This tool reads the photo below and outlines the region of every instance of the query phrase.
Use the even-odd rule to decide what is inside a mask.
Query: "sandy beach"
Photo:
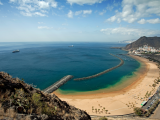
[[[83,95],[64,95],[57,93],[59,92],[54,92],[60,99],[69,103],[69,104],[86,111],[89,115],[99,115],[103,116],[116,115],[121,115],[126,114],[133,113],[133,106],[140,107],[141,107],[141,103],[145,100],[146,100],[145,95],[147,91],[150,92],[151,90],[153,95],[159,85],[156,86],[154,90],[151,86],[156,78],[159,77],[159,70],[156,64],[156,63],[150,61],[144,58],[136,56],[130,56],[142,63],[143,68],[143,72],[141,72],[137,73],[136,80],[132,81],[132,83],[128,86],[118,91],[111,92],[107,92],[103,91],[102,93],[91,94]]]

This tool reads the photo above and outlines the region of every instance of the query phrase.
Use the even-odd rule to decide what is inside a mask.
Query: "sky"
[[[0,42],[42,42],[40,41],[49,42],[111,42],[116,42],[126,40],[136,40],[143,36],[151,37],[156,36],[160,37],[160,0],[0,0]]]

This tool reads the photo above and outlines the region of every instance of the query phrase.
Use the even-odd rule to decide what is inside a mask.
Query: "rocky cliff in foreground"
[[[47,94],[25,83],[24,81],[17,78],[12,78],[8,73],[0,72],[0,119],[5,116],[7,118],[16,118],[21,115],[23,114],[23,118],[22,116],[21,119],[26,120],[30,120],[34,119],[39,120],[91,120],[90,116],[84,111],[81,110],[70,105],[66,102],[65,101],[61,101],[56,95],[52,94]]]
[[[152,47],[156,47],[154,48],[159,49],[160,47],[160,37],[148,37],[142,36],[144,37],[141,37],[137,40],[136,41],[131,43],[127,45],[126,45],[125,49],[128,50],[133,50],[143,46],[143,45],[147,45]]]

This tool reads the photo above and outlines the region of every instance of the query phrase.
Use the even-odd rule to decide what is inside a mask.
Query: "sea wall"
[[[74,80],[83,80],[90,79],[96,77],[97,77],[104,74],[109,72],[123,65],[124,63],[124,61],[120,58],[117,56],[116,56],[112,54],[109,55],[111,55],[118,58],[119,59],[120,59],[120,62],[117,66],[113,67],[101,72],[91,76],[79,78],[75,78]]]
[[[47,93],[51,93],[56,90],[61,86],[74,77],[72,75],[68,75],[66,76],[65,76],[61,79],[52,85],[43,90],[43,92]]]

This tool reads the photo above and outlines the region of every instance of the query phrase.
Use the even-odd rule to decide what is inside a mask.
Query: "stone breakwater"
[[[61,86],[67,82],[74,77],[72,75],[68,75],[66,76],[65,76],[61,79],[52,85],[42,91],[46,93],[51,93],[56,90]]]
[[[118,58],[119,59],[120,59],[120,62],[117,66],[113,67],[101,72],[91,76],[79,78],[75,78],[74,80],[83,80],[90,79],[96,77],[97,77],[104,74],[109,72],[123,65],[124,63],[124,61],[120,58],[117,56],[116,56],[112,54],[109,55],[111,55]]]

